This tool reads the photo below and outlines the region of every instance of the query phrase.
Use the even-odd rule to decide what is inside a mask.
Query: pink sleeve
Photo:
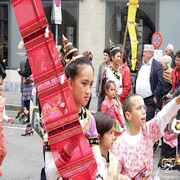
[[[107,105],[104,103],[102,103],[100,108],[101,110],[101,112],[106,112],[107,110]]]
[[[169,140],[173,138],[174,138],[174,134],[173,133],[169,131],[165,131],[164,134],[164,136],[163,136],[165,140]]]
[[[125,123],[122,116],[121,115],[119,110],[118,107],[114,107],[117,109],[115,110],[117,119],[119,122],[122,128],[123,126],[124,128]]]

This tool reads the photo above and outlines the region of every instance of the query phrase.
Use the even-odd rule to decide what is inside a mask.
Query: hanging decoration
[[[137,38],[135,24],[136,26],[135,20],[137,9],[138,6],[139,8],[138,1],[139,0],[129,0],[128,13],[127,25],[129,33],[131,45],[131,49],[132,55],[131,63],[132,67],[131,66],[132,71],[134,71],[136,67],[137,57],[137,49],[138,43]]]

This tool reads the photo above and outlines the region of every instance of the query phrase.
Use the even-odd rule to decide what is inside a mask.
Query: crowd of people
[[[41,180],[73,179],[85,175],[87,179],[120,180],[153,179],[153,159],[154,145],[161,140],[161,152],[156,179],[160,179],[161,171],[166,170],[172,170],[176,169],[180,172],[180,145],[179,129],[175,124],[180,115],[180,50],[174,55],[172,44],[167,45],[166,50],[161,62],[157,61],[154,57],[154,47],[150,44],[145,44],[142,57],[137,69],[135,80],[132,82],[130,67],[128,65],[128,57],[122,46],[116,45],[110,40],[110,46],[103,50],[104,61],[99,66],[96,83],[96,96],[98,97],[97,112],[92,114],[88,109],[91,102],[92,90],[92,86],[94,81],[93,54],[89,51],[84,51],[83,54],[79,54],[78,49],[63,36],[63,44],[59,52],[64,69],[68,84],[70,88],[75,106],[78,113],[79,121],[84,135],[88,143],[89,157],[94,158],[91,162],[87,163],[87,167],[80,169],[75,173],[70,167],[65,174],[58,168],[57,164],[63,165],[73,164],[76,158],[77,147],[83,146],[80,138],[76,142],[68,143],[57,152],[55,157],[48,139],[48,134],[45,130],[46,126],[42,123],[45,135],[43,140],[44,166],[41,175]],[[21,67],[16,70],[22,78],[22,105],[30,112],[30,102],[33,98],[32,91],[35,86],[32,75],[29,63],[27,57],[26,61],[21,62]],[[27,117],[25,133],[20,135],[25,136],[33,134],[33,131],[29,113]],[[78,152],[79,161],[83,160],[83,152]],[[5,152],[3,142],[0,148],[0,154]],[[40,118],[44,116],[39,103],[40,113]],[[13,119],[5,117],[10,123],[13,123]],[[0,82],[4,79],[0,77]],[[169,158],[171,163],[169,167]]]

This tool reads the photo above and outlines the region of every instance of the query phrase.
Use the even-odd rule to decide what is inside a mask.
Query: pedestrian
[[[60,147],[59,151],[55,154],[50,151],[45,151],[45,156],[46,166],[45,164],[46,178],[48,179],[55,180],[61,177],[67,179],[74,178],[70,176],[80,176],[79,179],[83,179],[83,174],[85,174],[87,179],[93,179],[93,172],[89,173],[88,171],[95,167],[96,170],[96,163],[98,165],[97,170],[97,177],[103,177],[103,160],[100,152],[98,136],[95,120],[91,113],[85,107],[89,100],[92,90],[92,85],[94,81],[94,70],[91,62],[87,58],[82,55],[78,55],[78,50],[71,45],[73,44],[69,42],[63,35],[63,41],[66,53],[65,57],[67,63],[65,67],[65,72],[67,79],[72,95],[79,118],[82,130],[84,134],[87,139],[85,142],[81,139],[77,138],[76,141],[69,141],[64,144],[66,146]],[[85,163],[83,160],[84,159],[84,155],[83,148],[81,151],[76,148],[78,147],[82,147],[86,146],[87,140],[89,142],[87,151],[90,147],[92,153],[92,158],[90,155],[88,159],[92,162],[86,162],[86,168],[82,168],[82,163],[76,166],[77,171],[75,171],[71,168],[66,169],[67,173],[65,175],[59,174],[58,170],[55,164],[61,164],[64,166],[68,164],[73,164],[74,160],[78,158],[78,162],[82,162]],[[45,139],[45,143],[47,147],[46,150],[51,148],[48,145],[48,138],[46,133]],[[42,106],[42,114],[45,113]],[[93,160],[93,155],[94,155],[96,162]]]
[[[176,65],[175,64],[175,59],[174,50],[174,46],[172,44],[168,44],[166,47],[165,51],[166,55],[170,56],[172,58],[171,67],[173,69],[174,69]]]
[[[2,164],[6,155],[7,151],[6,147],[5,138],[3,131],[3,120],[7,121],[9,124],[13,124],[14,123],[14,119],[9,117],[5,114],[5,99],[6,99],[4,95],[2,94],[3,82],[3,78],[0,74],[0,166],[2,166]],[[2,173],[0,169],[0,178],[2,175]]]
[[[21,94],[21,108],[24,108],[24,101],[22,100],[23,94],[23,76],[21,76],[21,82],[20,86]],[[20,63],[20,67],[21,71],[24,71],[26,59],[22,59]]]
[[[31,69],[30,67],[28,58],[27,57],[25,64],[25,66],[23,70],[19,68],[18,67],[17,71],[22,77],[23,75],[23,86],[22,99],[24,102],[24,108],[25,106],[28,111],[29,111],[26,123],[27,123],[26,129],[24,134],[20,134],[23,136],[25,136],[33,134],[32,125],[31,127],[30,118],[30,100],[34,100],[33,99],[32,91],[34,87],[34,82],[33,82]]]
[[[161,95],[161,100],[160,98],[159,103],[160,105],[158,106],[162,107],[163,105],[163,100],[170,91],[172,88],[172,71],[171,64],[172,60],[170,56],[166,55],[162,57],[162,61],[161,62],[163,70],[162,88]]]
[[[110,151],[115,140],[114,130],[115,126],[115,123],[113,117],[105,113],[99,111],[99,112],[93,114],[94,118],[95,118],[97,130],[99,135],[100,146],[101,154],[103,158],[104,165],[105,171],[105,176],[104,180],[129,180],[131,179],[121,174],[120,173],[120,168],[119,163],[117,159]]]
[[[89,51],[85,51],[83,52],[83,56],[84,56],[91,61],[93,60],[93,56],[91,52]],[[86,106],[85,106],[88,110],[89,108],[92,96],[92,94],[91,92],[90,98]]]
[[[136,94],[130,94],[125,100],[123,104],[123,112],[125,117],[129,124],[129,129],[122,133],[113,144],[112,151],[117,158],[119,162],[122,169],[121,173],[128,176],[129,178],[133,179],[145,177],[151,179],[152,179],[153,165],[153,147],[154,143],[162,137],[164,130],[166,126],[177,111],[180,107],[180,96],[172,100],[166,105],[163,108],[152,120],[146,122],[146,112],[147,108],[143,99],[140,95]]]
[[[99,65],[98,76],[97,74],[96,89],[96,95],[98,98],[98,104],[97,111],[100,111],[100,107],[105,97],[105,92],[106,76],[106,72],[108,67],[110,67],[110,48],[108,47],[109,48],[105,48],[103,52],[104,57],[104,61]]]
[[[105,91],[106,89],[106,96],[104,100],[101,105],[101,112],[107,113],[108,114],[112,116],[116,124],[116,129],[114,130],[119,131],[123,129],[121,128],[125,128],[125,123],[123,118],[123,114],[121,114],[122,110],[121,107],[121,103],[117,100],[119,99],[115,99],[116,86],[114,82],[110,80],[106,82]]]
[[[175,67],[172,71],[172,88],[167,95],[167,98],[172,99],[180,94],[180,50],[176,52],[175,57]],[[179,119],[180,119],[180,112],[179,110],[176,118]]]
[[[147,109],[146,116],[147,114],[146,120],[148,121],[152,119],[154,117],[156,108],[160,109],[162,107],[160,106],[159,105],[159,100],[161,100],[162,85],[163,75],[162,71],[162,67],[161,63],[153,58],[154,52],[154,47],[150,44],[145,44],[144,46],[143,55],[143,59],[140,64],[138,68],[138,72],[137,72],[135,80],[134,93],[141,95],[143,97],[146,107],[147,105]]]
[[[121,58],[120,63],[121,72],[122,76],[122,91],[119,96],[120,100],[120,101],[123,105],[124,100],[130,93],[132,88],[131,75],[130,68],[128,66],[128,58],[127,54],[125,50],[123,50],[122,45],[121,47],[118,43],[117,47],[119,47],[121,54],[122,55],[123,53],[123,58]]]

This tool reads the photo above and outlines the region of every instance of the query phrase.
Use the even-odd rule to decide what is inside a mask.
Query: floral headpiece
[[[65,59],[66,64],[65,67],[66,69],[68,65],[72,62],[82,57],[83,57],[83,55],[79,55],[78,53],[78,49],[74,47],[72,43],[68,41],[68,40],[63,34],[62,37],[64,46],[64,50],[63,48],[65,55],[64,57]]]

